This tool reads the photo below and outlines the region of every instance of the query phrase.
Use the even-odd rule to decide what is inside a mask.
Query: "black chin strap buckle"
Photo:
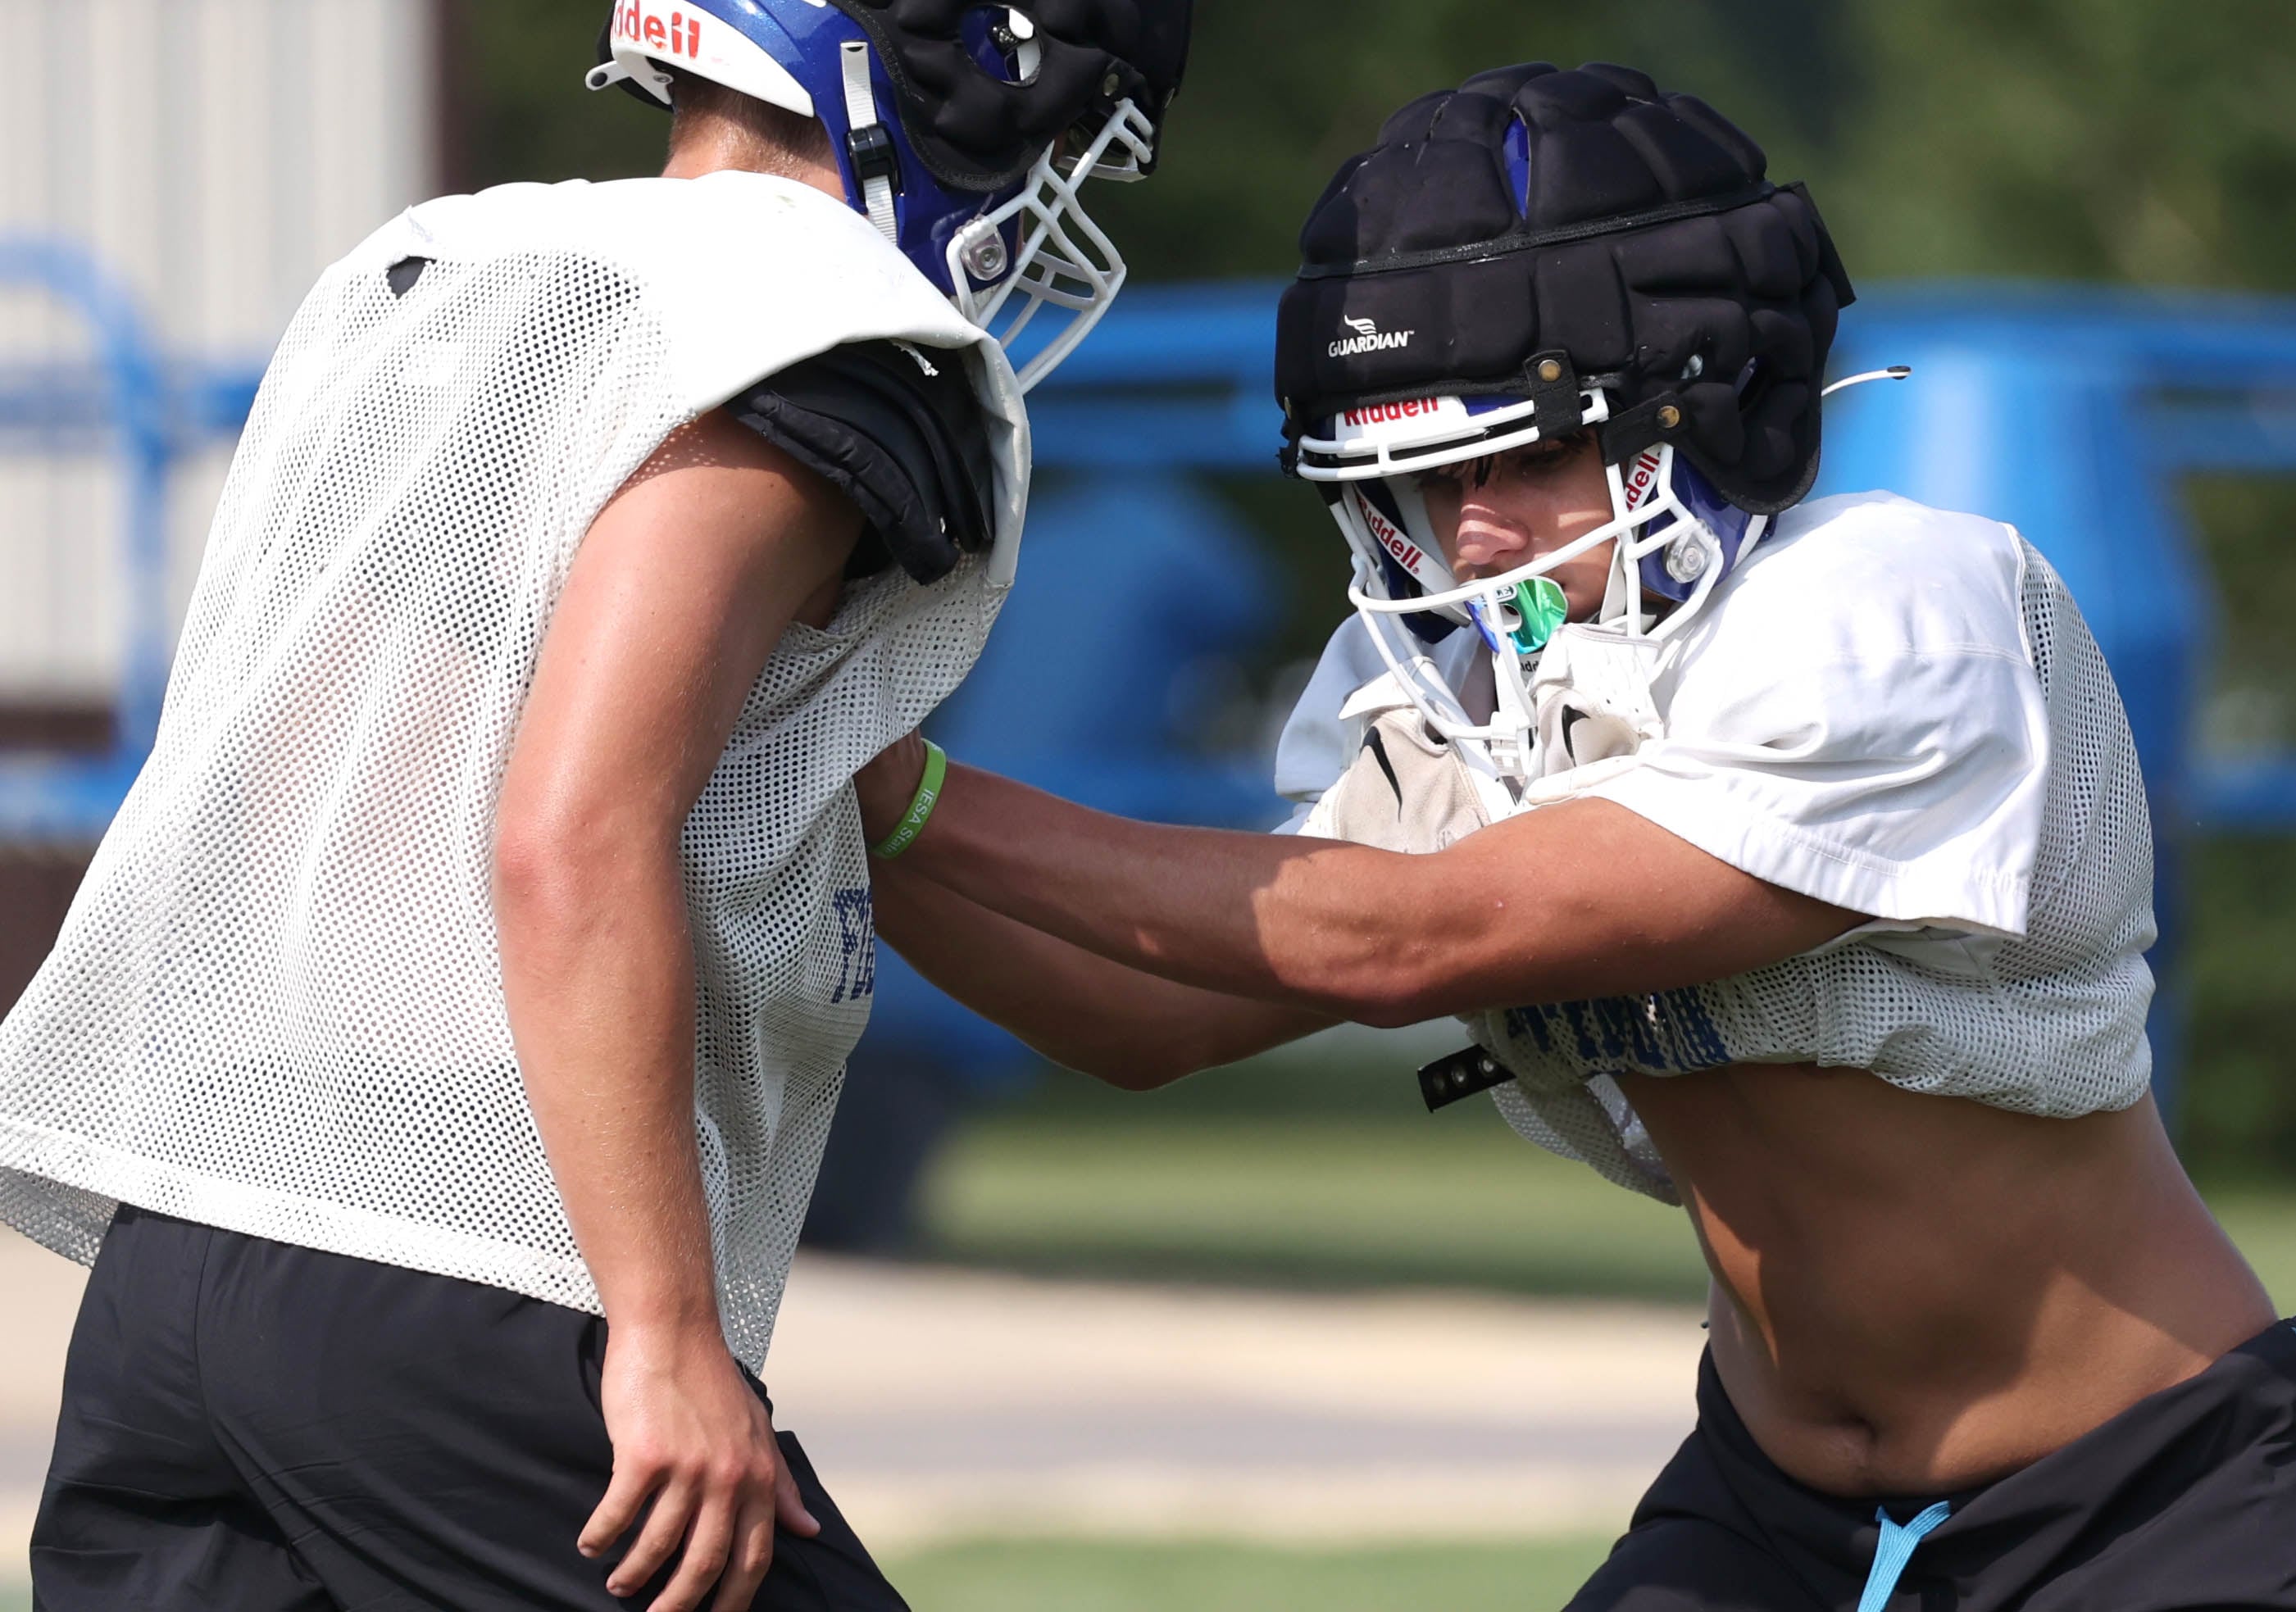
[[[849,154],[857,183],[864,188],[870,181],[882,178],[888,181],[893,192],[900,194],[902,188],[899,159],[890,133],[882,123],[874,123],[853,129],[848,135]]]

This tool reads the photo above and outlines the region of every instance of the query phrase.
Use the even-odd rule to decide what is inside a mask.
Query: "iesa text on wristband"
[[[915,841],[933,813],[944,787],[948,758],[940,746],[925,739],[926,761],[918,790],[901,822],[889,836],[873,849],[872,855],[879,860],[890,860],[901,855]]]

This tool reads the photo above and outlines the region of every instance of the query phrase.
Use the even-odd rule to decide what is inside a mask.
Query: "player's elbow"
[[[1326,987],[1331,1008],[1348,1019],[1371,1027],[1390,1029],[1408,1027],[1453,1010],[1446,1005],[1456,994],[1456,983],[1444,959],[1423,949],[1406,945],[1369,953],[1337,970]]]
[[[1151,1093],[1174,1083],[1195,1071],[1186,1068],[1170,1065],[1146,1065],[1132,1062],[1119,1063],[1098,1063],[1084,1072],[1113,1089],[1134,1093]]]
[[[1065,1066],[1117,1090],[1144,1093],[1161,1089],[1210,1066],[1185,1049],[1175,1046],[1134,1044],[1099,1046],[1055,1058]]]
[[[498,922],[506,925],[522,925],[567,905],[581,884],[560,837],[537,820],[504,820],[497,826],[491,863],[491,895]]]
[[[529,811],[504,813],[497,822],[491,862],[491,892],[497,924],[508,929],[584,928],[590,914],[628,900],[631,881],[652,871],[675,878],[674,850],[667,856],[648,856],[644,838],[598,814]]]
[[[1355,1022],[1373,1028],[1390,1029],[1406,1028],[1438,1016],[1440,1011],[1425,1006],[1427,996],[1414,988],[1398,987],[1359,993],[1346,1015]]]

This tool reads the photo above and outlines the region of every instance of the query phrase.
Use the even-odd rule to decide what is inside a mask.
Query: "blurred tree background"
[[[1765,143],[1774,176],[1808,179],[1855,274],[1865,282],[1939,275],[2046,277],[2151,286],[2296,291],[2296,33],[2287,0],[1659,0],[1607,7],[1473,0],[1200,0],[1192,68],[1156,183],[1095,198],[1143,278],[1281,277],[1291,272],[1297,222],[1341,159],[1369,143],[1387,111],[1491,64],[1532,59],[1622,61],[1710,100]],[[2296,1046],[2296,847],[2226,840],[2194,847],[2186,1143],[2197,1164],[2222,1179],[2296,1166],[2296,1091],[2285,1050]],[[459,11],[454,177],[458,184],[643,173],[658,164],[665,119],[619,93],[586,96],[578,80],[594,59],[595,0],[465,0]],[[2209,734],[2219,747],[2296,741],[2296,488],[2217,478],[2191,490],[2190,511],[2218,572],[2224,631]],[[1282,632],[1263,675],[1329,626],[1340,561],[1313,502],[1292,495],[1270,484],[1230,490],[1292,568],[1312,572],[1318,610]]]
[[[1484,0],[1199,0],[1194,51],[1161,172],[1153,184],[1097,204],[1142,274],[1156,279],[1287,275],[1299,220],[1341,160],[1369,143],[1383,117],[1408,99],[1491,65],[1529,59],[1625,61],[1708,99],[1763,141],[1775,176],[1809,180],[1852,269],[1864,277],[2013,274],[2171,285],[2296,290],[2296,32],[2286,0],[2210,0],[2185,6],[2124,0],[1666,0],[1610,8]],[[466,0],[459,14],[463,110],[457,180],[465,184],[643,173],[658,163],[663,120],[619,91],[586,96],[578,80],[594,60],[590,0]]]

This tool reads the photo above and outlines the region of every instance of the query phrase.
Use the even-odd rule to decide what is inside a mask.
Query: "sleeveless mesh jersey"
[[[868,874],[851,773],[928,713],[971,667],[1004,594],[1026,488],[1027,430],[1006,361],[856,214],[800,184],[727,173],[700,180],[512,187],[416,208],[327,272],[299,313],[266,376],[219,506],[152,757],[96,856],[53,953],[0,1031],[0,1217],[67,1256],[90,1261],[118,1199],[243,1232],[480,1281],[594,1312],[598,1299],[567,1225],[512,1055],[488,891],[496,794],[539,645],[578,544],[603,503],[676,425],[800,359],[845,341],[891,337],[951,352],[974,379],[998,458],[998,545],[928,588],[893,570],[856,586],[827,631],[792,626],[767,665],[683,836],[683,865],[696,961],[697,1125],[729,1344],[752,1367],[761,1362],[850,1048],[865,1024],[874,982]],[[429,264],[401,298],[387,271],[411,256]]]
[[[1647,997],[1570,1002],[1476,1014],[1464,1021],[1476,1041],[1516,1076],[1492,1092],[1501,1112],[1525,1138],[1650,1196],[1677,1202],[1673,1183],[1612,1076],[1621,1070],[1667,1076],[1735,1063],[1804,1063],[1865,1068],[1908,1091],[1969,1098],[2026,1114],[2062,1117],[2131,1106],[2148,1090],[2152,1058],[2144,1027],[2152,984],[2143,953],[2154,938],[2151,829],[2136,750],[2119,695],[2095,642],[2052,568],[2020,537],[1995,528],[2014,548],[2022,642],[2046,708],[2045,779],[2022,933],[1990,935],[1922,930],[1872,933],[1742,976]]]

